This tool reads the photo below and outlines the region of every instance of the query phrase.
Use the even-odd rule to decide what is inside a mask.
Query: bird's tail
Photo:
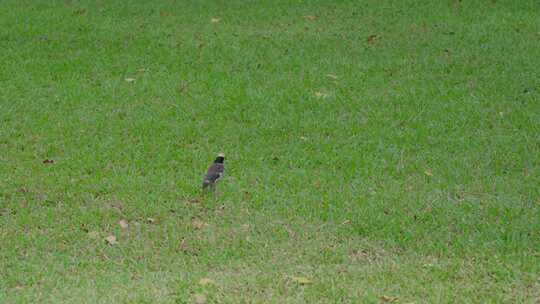
[[[210,181],[205,179],[203,182],[202,187],[203,190],[207,188],[211,185],[211,182]]]

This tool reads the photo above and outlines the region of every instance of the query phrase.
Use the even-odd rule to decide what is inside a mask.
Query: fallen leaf
[[[358,259],[374,259],[375,257],[375,255],[370,253],[368,250],[364,249],[361,249],[357,250],[353,250],[349,255],[349,257],[355,260]]]
[[[125,81],[128,82],[133,82],[137,79],[133,78],[125,78]]]
[[[122,229],[127,229],[129,226],[128,221],[124,219],[123,219],[119,221],[119,224]]]
[[[292,281],[299,284],[304,285],[308,284],[312,284],[313,282],[309,279],[305,277],[292,277]]]
[[[430,170],[426,170],[425,172],[424,170],[424,174],[428,176],[433,176],[432,172]]]
[[[367,41],[369,44],[373,44],[378,40],[378,36],[376,35],[370,35],[369,37],[368,35]]]
[[[186,201],[190,202],[188,203],[197,204],[201,203],[201,199],[199,198],[190,198]]]
[[[314,93],[315,97],[320,98],[325,98],[329,95],[328,94],[321,92],[318,91]]]
[[[108,206],[111,208],[113,208],[117,210],[121,213],[124,208],[124,204],[121,202],[119,202],[117,201],[112,203]]]
[[[199,219],[196,218],[192,220],[192,225],[194,228],[199,230],[204,228],[205,227],[209,225],[205,223]]]
[[[381,295],[381,302],[386,303],[394,302],[398,300],[398,297],[395,297],[383,295],[382,297]]]
[[[75,10],[74,13],[76,15],[85,15],[86,13],[86,9],[77,9],[79,10]]]
[[[13,290],[18,291],[19,291],[21,290],[25,288],[21,285],[17,285],[13,287]]]
[[[213,23],[217,23],[220,22],[221,19],[219,18],[211,18],[211,22]]]
[[[199,284],[204,286],[206,285],[215,284],[215,281],[209,278],[203,278],[199,280]]]
[[[243,193],[244,199],[249,200],[252,198],[252,194],[249,191],[243,190]]]
[[[306,15],[308,16],[304,16],[304,18],[309,19],[307,20],[313,21],[317,19],[317,17],[312,15]]]
[[[283,225],[284,228],[287,232],[289,236],[289,238],[294,239],[296,239],[296,233],[286,224]]]
[[[43,164],[53,164],[54,162],[54,160],[50,159],[45,159],[44,161],[43,159]]]
[[[178,89],[181,93],[185,93],[188,92],[189,88],[189,84],[187,82],[183,82],[179,85]]]
[[[184,238],[182,238],[181,242],[180,240],[179,249],[183,252],[187,252],[191,249],[190,248],[188,244],[188,241]]]
[[[337,80],[338,78],[338,76],[331,74],[327,74],[326,76],[334,80]]]
[[[205,304],[207,302],[207,298],[206,295],[198,293],[197,293],[193,295],[194,301],[197,304]]]
[[[117,240],[115,236],[113,235],[111,235],[107,237],[106,236],[105,240],[108,245],[113,245],[117,244]]]

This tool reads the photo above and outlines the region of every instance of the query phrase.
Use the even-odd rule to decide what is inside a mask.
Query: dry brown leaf
[[[292,276],[292,281],[299,284],[304,285],[308,284],[312,284],[313,282],[309,279],[305,277],[298,277],[294,276],[293,278]]]
[[[190,247],[189,248],[188,241],[184,238],[182,238],[181,242],[180,240],[179,248],[182,252],[186,252],[189,251]]]
[[[123,219],[119,221],[119,224],[122,229],[127,229],[129,226],[128,221],[125,219]]]
[[[18,291],[19,291],[21,290],[25,288],[21,285],[17,285],[13,287],[13,290]]]
[[[395,297],[383,295],[380,299],[381,299],[381,302],[385,303],[389,303],[394,302],[398,300],[398,297]]]
[[[43,159],[43,164],[53,164],[54,162],[54,160],[50,159],[45,159],[44,161]]]
[[[133,78],[128,78],[130,77],[124,79],[126,80],[124,81],[129,82],[133,82],[137,79]]]
[[[197,304],[205,304],[207,302],[207,298],[206,295],[198,293],[197,293],[193,295],[194,302]]]
[[[370,44],[374,44],[379,39],[378,36],[373,34],[373,35],[368,36],[367,41]]]
[[[181,93],[185,93],[188,92],[189,88],[189,84],[187,82],[183,82],[179,85],[178,89]]]
[[[329,95],[328,94],[318,91],[314,93],[315,97],[320,98],[325,98]]]
[[[356,260],[360,259],[375,260],[376,258],[376,254],[372,253],[365,249],[357,249],[359,250],[354,250],[349,254],[349,258]]]
[[[430,170],[426,170],[425,172],[424,170],[424,174],[428,176],[433,176],[432,172]]]
[[[117,240],[115,236],[113,235],[111,235],[107,237],[106,236],[105,240],[108,245],[113,245],[117,244]]]
[[[326,76],[334,80],[337,80],[338,78],[338,76],[331,74],[327,74]]]
[[[199,280],[199,284],[204,286],[206,285],[215,284],[215,281],[209,278],[203,278]]]
[[[85,15],[87,11],[85,10],[87,9],[78,9],[74,11],[74,14],[77,15]]]
[[[220,22],[221,19],[219,18],[211,18],[211,22],[213,23],[217,23]]]
[[[204,222],[197,218],[194,218],[192,221],[192,225],[195,229],[199,230],[204,228],[205,227],[209,225],[205,223]]]
[[[197,204],[201,203],[201,199],[199,198],[189,198],[187,201],[192,204]]]

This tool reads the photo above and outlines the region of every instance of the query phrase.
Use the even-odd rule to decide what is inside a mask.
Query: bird
[[[213,189],[214,189],[215,185],[218,181],[220,179],[221,179],[224,173],[224,164],[225,156],[223,153],[219,153],[214,162],[210,165],[204,178],[202,186],[203,190],[207,189],[209,187]]]

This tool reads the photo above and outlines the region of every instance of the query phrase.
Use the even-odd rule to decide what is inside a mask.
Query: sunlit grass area
[[[11,1],[0,1],[0,303],[531,303],[540,300],[540,75],[540,6],[537,1],[203,1]],[[214,194],[201,194],[202,177],[218,152],[226,153],[225,174]]]

